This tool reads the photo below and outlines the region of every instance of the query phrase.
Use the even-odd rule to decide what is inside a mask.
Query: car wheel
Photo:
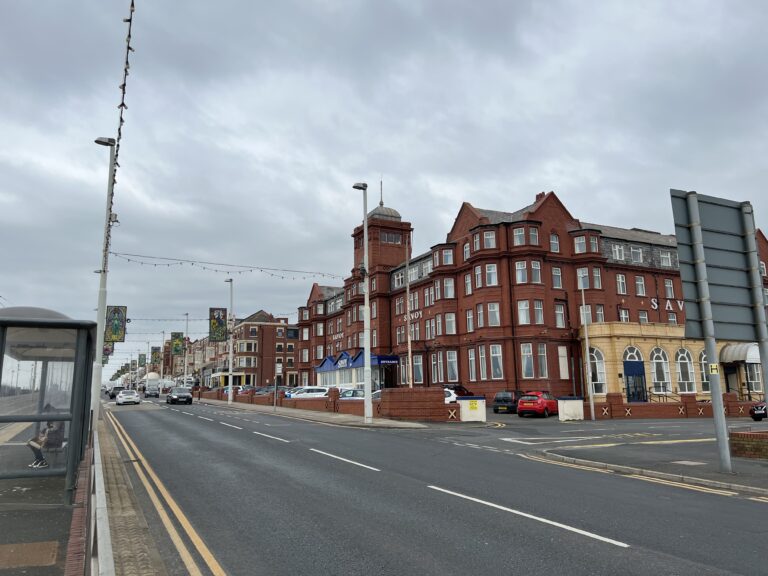
[[[524,413],[519,412],[517,413],[520,418],[524,417]]]
[[[493,409],[493,412],[496,414],[498,414],[498,409]]]
[[[543,415],[544,418],[548,418],[549,416],[549,410],[546,408],[545,408],[542,415]]]

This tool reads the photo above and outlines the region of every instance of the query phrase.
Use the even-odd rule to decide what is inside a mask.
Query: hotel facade
[[[601,399],[608,393],[622,393],[625,402],[645,402],[688,394],[704,400],[709,395],[708,365],[703,341],[684,338],[685,309],[674,236],[636,228],[628,229],[584,222],[574,218],[553,192],[537,194],[533,203],[514,212],[480,209],[464,202],[444,240],[425,253],[413,257],[407,240],[413,228],[396,211],[381,204],[368,213],[372,377],[373,387],[462,385],[489,398],[499,390],[546,390],[557,396],[584,396],[588,395],[585,336],[589,337],[590,370],[595,397]],[[349,385],[362,384],[363,356],[363,225],[353,230],[353,270],[342,286],[312,286],[306,305],[299,308],[298,377],[299,385],[328,384]],[[757,344],[718,342],[723,391],[733,392],[745,399],[764,398]],[[768,254],[766,238],[758,231],[758,250],[764,289],[768,286],[765,265]]]

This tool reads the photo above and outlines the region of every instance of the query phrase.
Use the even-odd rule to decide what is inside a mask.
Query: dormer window
[[[495,231],[485,231],[483,239],[483,247],[486,249],[491,249],[496,248],[496,238]]]
[[[531,245],[538,246],[539,244],[538,228],[532,226],[529,230],[529,242]]]
[[[525,228],[515,228],[513,231],[513,246],[520,246],[525,245]]]
[[[591,252],[595,253],[599,253],[599,244],[598,237],[596,236],[590,236],[590,248]]]
[[[643,253],[640,247],[633,246],[630,248],[631,256],[631,261],[634,263],[643,263]]]
[[[447,249],[442,251],[443,263],[443,265],[452,265],[453,263],[453,250]]]
[[[586,252],[586,236],[575,236],[574,239],[574,252],[577,254],[581,254]]]

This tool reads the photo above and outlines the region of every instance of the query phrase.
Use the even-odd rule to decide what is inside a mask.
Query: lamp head
[[[367,190],[367,183],[356,183],[353,185],[353,189],[365,191]]]
[[[103,146],[108,146],[110,147],[115,146],[116,142],[114,138],[102,137],[100,137],[95,139],[95,143],[96,143]]]

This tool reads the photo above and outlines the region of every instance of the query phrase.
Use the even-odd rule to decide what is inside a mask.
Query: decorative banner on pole
[[[114,352],[114,342],[105,342],[103,346],[103,356],[107,357],[112,355]]]
[[[161,360],[161,354],[160,352],[161,348],[159,347],[151,347],[151,364],[160,364]]]
[[[127,306],[107,306],[106,313],[104,342],[125,342],[127,311]]]
[[[139,358],[138,363],[139,367],[145,367],[146,365],[146,355],[145,353],[141,353],[140,355],[139,353]]]
[[[222,342],[227,340],[227,308],[209,308],[209,342]]]
[[[183,332],[171,332],[171,352],[174,356],[178,355],[182,355],[184,352],[184,337]]]

